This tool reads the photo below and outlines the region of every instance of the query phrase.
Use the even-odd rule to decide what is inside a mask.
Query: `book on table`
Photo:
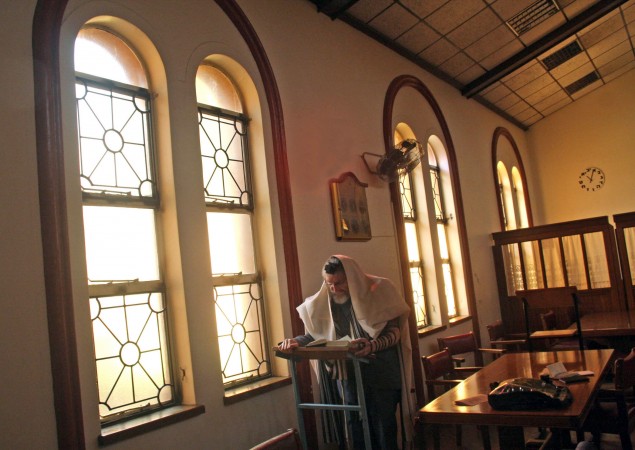
[[[343,338],[336,340],[318,339],[313,341],[306,345],[306,347],[348,347],[350,344],[350,338],[347,336],[343,337]]]

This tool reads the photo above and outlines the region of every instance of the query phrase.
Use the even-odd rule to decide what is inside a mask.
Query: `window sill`
[[[116,424],[105,426],[102,430],[98,440],[99,445],[103,446],[115,443],[179,422],[199,415],[205,413],[205,407],[202,405],[180,405],[171,407],[140,417],[135,418]]]
[[[466,322],[471,320],[473,318],[470,316],[458,316],[454,317],[449,320],[450,327]]]
[[[442,325],[432,325],[418,330],[418,337],[423,337],[428,336],[446,329],[446,326]]]
[[[226,390],[224,397],[224,405],[230,405],[245,400],[264,393],[272,391],[281,387],[286,386],[291,384],[291,377],[271,377],[257,382]]]

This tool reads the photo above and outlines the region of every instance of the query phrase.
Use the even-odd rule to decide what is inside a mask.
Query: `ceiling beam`
[[[527,47],[525,49],[501,63],[494,68],[466,85],[461,91],[462,95],[468,98],[472,97],[553,47],[565,40],[626,2],[628,0],[601,0],[587,9],[563,25]]]
[[[323,13],[327,15],[334,20],[336,19],[349,8],[360,0],[309,0],[317,6],[318,12]]]

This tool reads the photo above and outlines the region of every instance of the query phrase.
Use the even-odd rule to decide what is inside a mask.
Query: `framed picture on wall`
[[[371,231],[366,193],[366,189],[368,184],[360,182],[352,172],[345,172],[337,178],[329,180],[336,238],[343,241],[362,241],[371,239]]]

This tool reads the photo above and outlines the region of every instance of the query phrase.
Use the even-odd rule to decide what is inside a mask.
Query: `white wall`
[[[360,156],[364,152],[383,153],[382,110],[386,88],[395,77],[406,74],[416,76],[431,90],[447,121],[457,156],[477,304],[482,327],[499,316],[489,234],[500,229],[491,166],[491,138],[496,127],[505,126],[513,135],[527,168],[531,168],[532,205],[544,221],[601,214],[610,204],[610,213],[632,210],[628,193],[634,190],[626,161],[633,142],[633,127],[603,104],[619,104],[622,112],[633,103],[633,72],[579,103],[581,110],[607,109],[602,118],[577,126],[577,104],[536,125],[529,134],[533,148],[529,152],[525,133],[427,73],[340,22],[317,13],[312,3],[295,0],[238,0],[260,39],[273,69],[282,100],[303,294],[308,296],[320,286],[319,267],[329,254],[342,253],[358,258],[366,271],[398,280],[399,270],[388,187],[369,174]],[[0,220],[2,265],[0,330],[2,358],[0,448],[56,448],[56,438],[41,250],[35,150],[31,29],[35,0],[0,5],[4,69],[0,76],[5,89],[0,101],[0,130],[4,141],[0,155],[0,194],[5,211]],[[114,449],[165,448],[244,448],[296,424],[290,386],[231,406],[223,406],[217,365],[208,353],[210,332],[204,328],[210,307],[203,278],[204,253],[191,241],[182,241],[188,309],[187,313],[196,401],[205,405],[206,414],[110,447]],[[153,41],[165,65],[170,94],[171,133],[174,147],[181,153],[190,151],[197,138],[190,136],[187,111],[194,96],[187,79],[203,51],[192,43],[233,55],[257,79],[255,64],[236,30],[212,0],[187,1],[187,5],[167,0],[72,0],[65,16],[76,17],[89,5],[134,21]],[[328,181],[349,170],[369,186],[367,192],[373,237],[369,242],[336,242],[333,229]],[[87,448],[97,448],[96,438],[99,428],[94,404],[95,390],[87,357],[80,355]],[[583,196],[575,189],[576,173],[585,165],[600,165],[607,173],[607,185],[601,193]],[[78,304],[77,331],[82,353],[90,346],[89,326],[83,321],[86,307]],[[599,121],[611,132],[600,141],[576,136]],[[436,351],[436,335],[421,340],[421,353]],[[181,154],[174,162],[176,171],[187,171],[191,155]],[[574,187],[569,191],[546,174],[569,180]],[[196,205],[184,204],[183,220],[198,210]],[[396,118],[417,115],[417,111],[395,109]],[[449,334],[471,328],[470,322],[444,331]],[[438,123],[420,124],[422,132],[438,129]],[[543,194],[540,185],[548,189],[559,186],[557,195]],[[592,209],[585,201],[597,197],[601,206]],[[201,234],[201,227],[193,223],[187,231]],[[265,126],[265,142],[271,143],[270,129]],[[275,333],[290,334],[288,317],[284,329]],[[276,222],[274,232],[278,240],[282,230]],[[263,85],[256,83],[264,106]],[[566,206],[572,198],[575,209]]]
[[[1,84],[5,87],[0,110],[0,134],[4,137],[0,154],[0,202],[5,210],[0,216],[0,255],[1,260],[0,297],[2,312],[0,316],[0,353],[2,360],[0,379],[1,420],[0,425],[0,447],[25,449],[30,448],[52,448],[56,439],[55,422],[50,363],[40,235],[37,172],[35,149],[31,43],[31,26],[35,1],[15,2],[10,8],[7,1],[0,8],[3,46],[1,53],[6,66],[0,73]]]

